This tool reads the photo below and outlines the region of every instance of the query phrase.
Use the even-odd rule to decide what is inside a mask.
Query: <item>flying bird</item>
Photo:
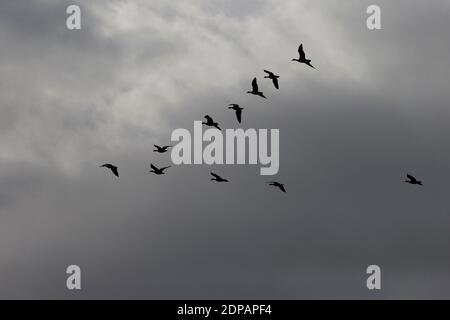
[[[246,92],[252,94],[257,95],[263,98],[266,98],[263,93],[259,91],[256,76],[252,81],[252,91],[248,91]]]
[[[410,180],[405,180],[405,182],[411,184],[415,185],[416,184],[421,186],[423,185],[421,181],[418,180],[413,176],[409,174],[407,174],[407,178]]]
[[[202,122],[202,124],[213,127],[218,128],[216,129],[221,130],[217,122],[213,122],[215,121],[208,115],[207,114],[204,118],[208,121],[206,122]]]
[[[228,180],[223,178],[216,174],[212,172],[209,173],[215,178],[211,178],[211,180],[219,182],[228,182]]]
[[[315,68],[312,64],[311,66],[311,61],[310,59],[306,59],[305,53],[303,49],[303,45],[301,43],[298,49],[299,57],[298,59],[292,59],[292,61],[297,61],[297,62],[306,64],[311,67],[314,68]]]
[[[115,176],[119,177],[118,171],[118,167],[111,164],[104,164],[99,167],[105,167],[111,170]]]
[[[268,75],[263,78],[267,78],[271,79],[276,89],[280,89],[279,88],[278,80],[279,76],[267,70],[264,70],[264,72],[268,74]]]
[[[165,170],[171,166],[161,167],[163,168],[158,168],[152,164],[150,166],[152,170],[148,171],[151,172],[157,175],[161,175],[165,174],[164,171]]]
[[[170,146],[161,146],[163,147],[156,145],[153,146],[157,149],[152,150],[155,152],[162,153],[163,153],[167,152],[168,148],[172,147]]]
[[[233,109],[235,111],[238,122],[241,123],[241,119],[242,113],[243,108],[241,107],[237,104],[230,104],[228,108],[229,109]]]
[[[274,181],[270,182],[267,183],[271,186],[273,186],[278,187],[281,191],[286,192],[285,187],[284,189],[284,184]]]

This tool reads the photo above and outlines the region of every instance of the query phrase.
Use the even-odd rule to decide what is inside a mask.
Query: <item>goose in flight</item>
[[[168,148],[172,147],[170,146],[161,146],[163,147],[156,145],[153,146],[157,149],[152,150],[155,152],[162,153],[163,153],[167,152]]]
[[[256,76],[252,81],[252,91],[248,91],[246,92],[252,94],[257,95],[263,98],[266,98],[263,93],[264,92],[260,92],[258,86]]]
[[[209,173],[215,178],[211,178],[211,180],[219,182],[228,182],[228,180],[223,178],[216,174],[212,172]]]
[[[111,164],[104,164],[99,167],[105,167],[111,170],[115,176],[119,177],[118,171],[118,167]]]
[[[221,130],[217,122],[213,122],[215,121],[208,115],[207,114],[204,118],[208,121],[206,122],[202,122],[202,124],[213,127],[218,128],[216,129]]]
[[[311,61],[310,59],[306,59],[305,53],[303,49],[303,45],[301,43],[298,49],[299,57],[298,59],[292,59],[292,61],[297,61],[297,62],[306,64],[311,67],[314,68],[315,68],[312,64],[311,66]]]
[[[241,119],[242,113],[243,108],[241,107],[237,104],[230,104],[228,108],[229,109],[233,109],[235,111],[238,122],[241,123]]]
[[[279,88],[278,80],[279,76],[267,70],[264,70],[264,72],[268,74],[268,75],[263,78],[267,78],[271,79],[276,89],[280,89]]]
[[[418,185],[422,186],[422,182],[418,180],[413,176],[409,174],[407,174],[407,178],[410,180],[405,180],[405,182],[413,185],[417,184]]]
[[[171,166],[161,167],[163,168],[158,168],[152,164],[150,166],[152,170],[148,171],[151,172],[157,175],[161,175],[165,174],[164,171],[165,170]]]
[[[284,184],[274,181],[270,182],[267,183],[271,186],[273,186],[278,187],[281,191],[286,192],[285,187],[284,189]]]

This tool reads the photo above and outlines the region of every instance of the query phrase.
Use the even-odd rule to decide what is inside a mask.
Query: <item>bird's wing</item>
[[[220,179],[222,178],[218,175],[212,172],[210,172],[211,175],[218,179]]]
[[[207,114],[204,118],[208,121],[206,122],[211,122],[214,120],[208,115]]]
[[[285,186],[281,184],[280,183],[278,187],[284,192],[286,192],[286,191],[284,187]]]
[[[273,73],[267,70],[264,70],[264,72],[268,74],[270,76],[274,75],[273,74]]]
[[[167,169],[168,168],[170,168],[170,166],[165,166],[167,167],[163,167],[159,170],[163,171]]]
[[[412,181],[416,181],[416,178],[409,174],[407,174],[407,177]]]
[[[170,145],[168,146],[164,146],[161,148],[166,149],[172,147]]]
[[[160,146],[159,146],[155,144],[154,143],[154,147],[158,149],[160,149]]]
[[[254,92],[258,92],[258,86],[256,76],[252,81],[252,87]]]
[[[276,89],[279,89],[278,79],[276,78],[271,79],[273,80],[273,83]]]
[[[242,109],[238,109],[237,111],[236,109],[236,114],[238,122],[241,123],[242,111]]]
[[[112,172],[113,172],[115,176],[119,177],[118,170],[118,168],[116,167],[112,167],[110,168]]]
[[[152,163],[150,166],[153,170],[157,171],[158,169],[159,168],[155,167]]]
[[[298,52],[300,57],[300,61],[301,60],[305,59],[305,53],[303,49],[303,45],[301,43],[298,49]]]
[[[214,126],[216,128],[219,130],[221,130],[221,129],[217,123],[215,123]]]

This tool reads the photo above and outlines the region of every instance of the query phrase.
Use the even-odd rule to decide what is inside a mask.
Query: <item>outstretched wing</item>
[[[256,76],[252,81],[252,88],[254,92],[258,92],[259,90],[258,91],[258,86]]]
[[[407,176],[410,180],[414,182],[415,180],[416,182],[416,178],[409,174],[407,174]]]
[[[151,169],[152,169],[156,171],[159,169],[152,164],[150,165]]]
[[[222,178],[218,175],[212,172],[209,173],[217,179],[221,179]]]
[[[278,186],[283,192],[287,192],[286,191],[283,184],[278,184]]]
[[[267,70],[264,70],[265,74],[266,72],[271,78],[274,74],[273,73]]]
[[[119,177],[118,168],[114,166],[111,166],[110,168],[114,175],[118,177]]]
[[[163,167],[159,170],[163,171],[166,170],[166,169],[172,167],[170,166],[165,166],[167,167]]]
[[[242,111],[242,109],[237,109],[236,112],[237,119],[239,123],[241,123]]]
[[[208,123],[213,122],[213,119],[208,115],[207,114],[204,118],[206,119]]]
[[[303,45],[301,43],[298,49],[299,57],[300,60],[304,60],[306,57],[305,58],[305,53],[303,49]]]
[[[276,78],[272,78],[273,83],[276,89],[279,89],[278,79],[275,77]]]

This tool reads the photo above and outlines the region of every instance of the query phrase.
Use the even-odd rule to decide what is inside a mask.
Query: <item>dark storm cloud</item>
[[[80,2],[88,19],[79,33],[64,32],[64,5],[46,1],[30,2],[29,6],[2,1],[1,37],[8,43],[0,67],[8,76],[1,86],[0,223],[0,298],[449,298],[449,212],[446,183],[450,176],[448,91],[445,87],[450,66],[445,54],[450,48],[445,41],[449,7],[437,1],[423,3],[378,1],[382,9],[383,30],[370,32],[364,26],[366,2],[247,1],[244,6],[236,1],[168,3],[139,1]],[[286,183],[287,195],[268,187],[256,166],[216,166],[213,170],[232,181],[228,184],[210,183],[209,166],[182,166],[169,168],[166,177],[147,174],[149,164],[170,165],[170,155],[153,155],[151,144],[168,142],[173,128],[190,128],[207,113],[226,127],[236,127],[235,119],[225,105],[235,102],[245,106],[242,128],[280,128],[280,171],[276,179]],[[382,266],[382,291],[376,294],[365,289],[365,268],[372,263]],[[65,289],[65,269],[70,263],[82,266],[82,292],[74,293]],[[300,40],[317,66],[317,71],[290,62]],[[253,76],[258,76],[269,101],[258,100],[246,94]],[[279,92],[262,79],[262,68],[271,68],[281,75]],[[425,187],[420,189],[402,183],[407,171],[424,180]],[[120,180],[98,166],[109,161],[119,165]],[[45,53],[37,58],[33,52]],[[253,12],[253,4],[261,5]]]

